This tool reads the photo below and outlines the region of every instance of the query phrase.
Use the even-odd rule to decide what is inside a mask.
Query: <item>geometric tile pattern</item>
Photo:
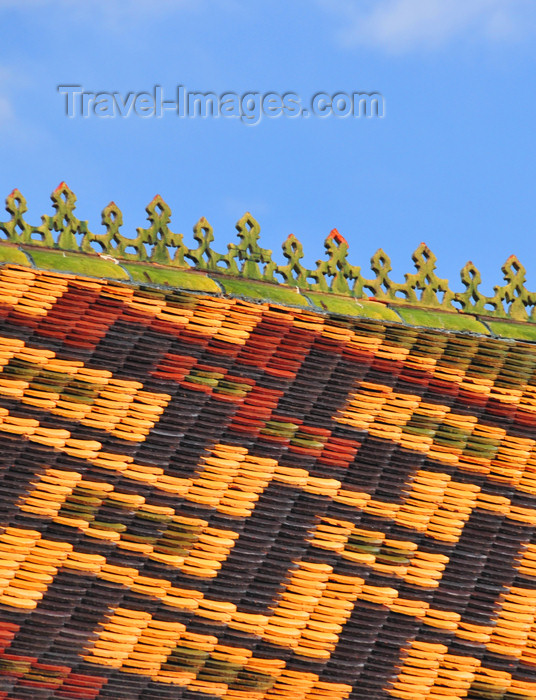
[[[282,306],[128,286],[20,268],[3,268],[0,272],[0,700],[209,698],[274,700],[470,698],[508,700],[536,698],[536,345],[320,314]]]

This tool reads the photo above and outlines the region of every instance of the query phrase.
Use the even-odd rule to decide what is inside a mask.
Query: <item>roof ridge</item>
[[[288,263],[282,265],[273,260],[271,250],[260,247],[260,224],[248,211],[237,221],[238,243],[229,243],[225,254],[213,250],[214,233],[210,223],[203,217],[192,227],[197,248],[190,248],[183,242],[183,235],[170,230],[171,209],[160,195],[156,195],[146,208],[149,224],[147,228],[138,227],[136,238],[128,238],[119,231],[123,223],[122,211],[111,201],[101,212],[105,233],[94,233],[89,230],[88,222],[79,220],[74,213],[77,197],[63,181],[50,195],[55,214],[41,216],[42,222],[39,226],[30,225],[24,218],[27,208],[26,200],[17,188],[6,198],[6,208],[11,217],[8,221],[0,223],[5,242],[17,245],[22,251],[31,255],[34,249],[61,251],[65,254],[78,253],[123,265],[142,264],[184,271],[198,271],[212,276],[262,282],[308,294],[339,295],[355,300],[363,300],[482,316],[486,318],[536,321],[536,293],[526,289],[526,270],[516,256],[511,255],[502,267],[505,285],[495,285],[493,296],[487,296],[480,291],[481,273],[471,261],[466,264],[460,274],[465,291],[452,291],[448,279],[439,278],[436,273],[436,257],[425,243],[421,243],[412,256],[416,272],[405,274],[405,282],[394,282],[390,276],[392,269],[390,257],[380,248],[371,258],[372,278],[364,277],[360,268],[348,260],[349,243],[334,227],[325,240],[326,258],[317,261],[315,270],[302,266],[303,244],[291,233],[282,244],[282,252]]]

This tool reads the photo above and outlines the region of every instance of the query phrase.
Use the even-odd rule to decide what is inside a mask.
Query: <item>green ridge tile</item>
[[[468,314],[459,314],[427,309],[423,309],[400,305],[395,307],[397,312],[403,321],[411,325],[449,330],[466,331],[482,334],[489,335],[487,328],[473,316]]]
[[[5,244],[0,244],[0,263],[10,263],[19,265],[28,266],[29,265],[29,261],[26,255],[17,247],[13,245]]]
[[[308,300],[300,294],[285,286],[252,281],[241,279],[218,278],[218,282],[223,288],[226,293],[256,299],[292,304],[302,306],[308,306]]]
[[[133,281],[144,283],[150,283],[182,289],[220,293],[221,291],[217,284],[211,279],[205,275],[200,273],[161,267],[150,264],[122,263],[122,267],[128,271]]]
[[[498,321],[487,320],[486,322],[493,334],[504,338],[519,339],[521,340],[536,341],[536,323],[530,322],[522,322],[518,323],[509,321],[497,320]]]
[[[346,298],[329,294],[321,294],[308,291],[307,296],[313,305],[322,310],[345,315],[393,321],[401,321],[395,312],[383,304],[362,299]]]
[[[32,249],[28,251],[37,268],[62,272],[69,272],[86,276],[124,280],[129,280],[128,274],[118,265],[110,261],[102,259],[97,256],[87,255],[70,252],[48,250]]]

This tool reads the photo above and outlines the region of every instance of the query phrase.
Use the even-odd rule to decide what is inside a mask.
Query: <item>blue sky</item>
[[[125,236],[145,224],[145,205],[159,192],[173,209],[172,228],[192,242],[191,227],[203,215],[214,225],[217,248],[223,252],[235,236],[234,224],[247,209],[262,223],[262,243],[280,259],[280,244],[292,232],[305,244],[307,265],[323,256],[323,240],[334,226],[349,240],[351,261],[367,273],[370,256],[381,246],[392,258],[396,281],[412,270],[411,253],[424,240],[438,256],[438,272],[460,290],[459,270],[469,258],[482,270],[485,292],[501,281],[500,265],[514,252],[527,267],[530,286],[536,289],[535,230],[535,145],[536,3],[532,0],[169,0],[0,0],[0,16],[4,30],[0,59],[1,196],[18,187],[29,201],[28,220],[37,224],[42,213],[51,213],[49,194],[64,179],[78,196],[78,216],[100,231],[100,211],[112,199],[123,209]],[[306,102],[315,92],[382,92],[387,109],[384,119],[266,117],[253,127],[237,119],[181,119],[171,113],[162,118],[66,118],[64,99],[56,90],[61,84],[77,84],[91,92],[148,92],[158,83],[170,97],[179,83],[194,92],[295,92]]]

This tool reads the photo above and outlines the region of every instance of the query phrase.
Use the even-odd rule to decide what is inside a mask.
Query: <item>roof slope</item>
[[[412,327],[388,321],[329,315],[278,304],[154,289],[23,268],[0,269],[0,460],[2,531],[0,535],[0,660],[5,698],[238,699],[450,698],[526,698],[535,696],[536,572],[536,346],[526,342]]]

